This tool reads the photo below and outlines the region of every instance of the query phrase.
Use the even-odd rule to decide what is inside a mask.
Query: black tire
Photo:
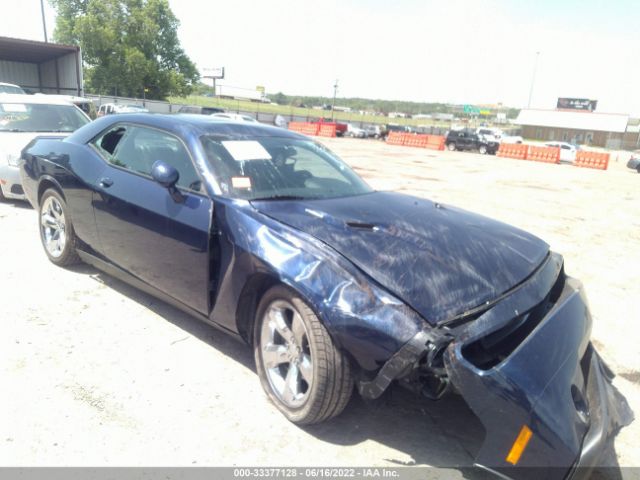
[[[300,425],[315,424],[336,416],[342,412],[350,400],[354,384],[349,360],[336,348],[324,326],[306,302],[293,290],[283,285],[278,285],[267,291],[261,299],[257,309],[254,325],[254,351],[257,370],[262,386],[272,403],[292,422]],[[272,386],[263,361],[261,338],[263,331],[263,323],[266,319],[267,312],[272,306],[284,302],[290,304],[297,312],[304,325],[307,336],[313,374],[313,380],[306,393],[302,404],[295,407],[286,404]]]
[[[38,217],[40,238],[46,254],[50,261],[56,265],[64,267],[79,263],[81,261],[77,253],[77,239],[65,200],[57,190],[53,189],[47,189],[41,197]],[[50,205],[57,203],[59,206],[62,214],[63,222],[64,247],[60,249],[59,253],[52,253],[51,249],[47,247],[47,227],[44,226],[45,221],[43,217]]]
[[[480,145],[479,148],[479,153],[483,155],[487,153],[487,147],[483,145]]]
[[[456,149],[456,144],[452,142],[452,143],[447,144],[447,147],[449,151],[455,151]]]
[[[6,200],[6,198],[3,193],[1,187],[0,188],[0,202],[5,202]]]
[[[640,175],[640,166],[639,164],[636,168],[638,174],[639,173]],[[1,198],[1,193],[0,195],[0,200]]]

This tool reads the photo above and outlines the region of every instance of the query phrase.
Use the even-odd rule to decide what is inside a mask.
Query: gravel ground
[[[38,240],[36,213],[22,202],[0,203],[0,309],[0,383],[3,391],[0,412],[0,465],[156,466],[309,465],[397,465],[470,466],[484,432],[460,397],[432,403],[395,388],[372,404],[355,397],[341,416],[322,425],[300,428],[291,424],[269,404],[260,387],[249,348],[185,314],[86,265],[68,271],[49,264]],[[462,207],[515,225],[539,235],[565,257],[567,272],[585,282],[594,316],[593,341],[618,375],[615,382],[636,412],[640,412],[640,351],[638,347],[640,239],[640,175],[624,168],[625,156],[606,172],[461,153],[389,146],[373,140],[327,139],[322,141],[347,161],[377,189],[401,191]],[[640,468],[640,426],[636,421],[616,438],[617,463]],[[466,473],[454,469],[445,471],[447,478],[462,478]],[[622,470],[623,477],[636,478],[636,470]]]

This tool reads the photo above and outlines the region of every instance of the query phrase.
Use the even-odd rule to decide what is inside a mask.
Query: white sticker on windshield
[[[26,105],[24,104],[2,103],[2,109],[6,112],[26,112],[27,110]]]
[[[251,181],[250,177],[232,177],[231,179],[233,188],[238,189],[250,189],[251,187]]]
[[[261,160],[270,160],[272,157],[268,152],[259,142],[242,140],[243,141],[223,141],[221,142],[224,147],[236,161]]]

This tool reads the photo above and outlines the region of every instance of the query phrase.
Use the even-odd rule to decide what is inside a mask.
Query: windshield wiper
[[[313,197],[309,197],[297,195],[272,195],[274,196],[269,196],[254,198],[250,199],[250,201],[256,201],[277,200],[306,200],[315,198]]]

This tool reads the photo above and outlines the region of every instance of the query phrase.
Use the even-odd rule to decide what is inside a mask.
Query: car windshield
[[[0,103],[0,131],[23,132],[71,132],[76,130],[89,122],[87,118],[79,109],[72,105],[59,105],[16,103]]]
[[[0,85],[0,93],[17,94],[25,94],[25,92],[19,87],[14,85],[10,85],[4,84],[5,85]]]
[[[342,161],[322,145],[309,140],[279,137],[258,137],[233,140],[226,136],[207,135],[201,138],[203,146],[223,194],[230,197],[252,200],[302,199],[332,198],[365,194],[373,190]]]

